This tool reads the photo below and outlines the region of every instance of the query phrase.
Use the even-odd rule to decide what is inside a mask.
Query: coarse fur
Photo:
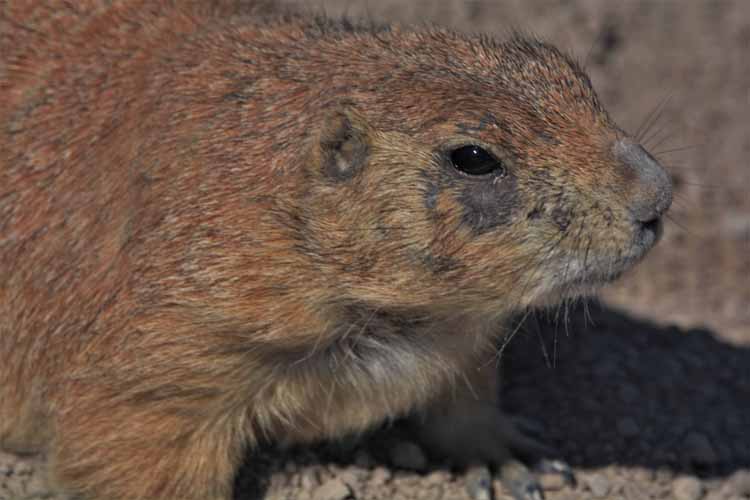
[[[438,29],[359,25],[289,15],[267,18],[260,2],[136,0],[30,1],[5,3],[0,15],[0,449],[46,455],[54,487],[93,499],[231,499],[232,477],[245,448],[263,438],[299,442],[343,435],[421,409],[451,407],[456,379],[476,381],[478,360],[490,357],[503,317],[526,307],[557,302],[612,280],[642,257],[658,238],[658,220],[672,198],[665,172],[608,117],[580,67],[550,45],[518,36],[502,41]],[[489,176],[471,177],[452,166],[450,152],[461,145],[480,145],[504,166]],[[482,392],[494,402],[493,381]]]

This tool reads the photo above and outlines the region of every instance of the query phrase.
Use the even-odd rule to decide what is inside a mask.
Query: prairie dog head
[[[552,302],[587,291],[612,280],[640,260],[661,236],[661,217],[671,204],[671,178],[655,159],[612,121],[598,100],[586,75],[577,65],[550,45],[516,37],[504,43],[472,39],[444,32],[400,33],[400,57],[388,54],[380,60],[394,65],[385,77],[361,75],[346,101],[333,103],[319,125],[307,166],[307,194],[312,226],[311,250],[321,267],[333,272],[343,296],[382,307],[459,308],[464,311],[507,311],[518,307]],[[368,59],[366,45],[358,60]]]

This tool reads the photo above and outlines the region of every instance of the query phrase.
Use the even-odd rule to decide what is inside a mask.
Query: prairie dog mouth
[[[644,254],[650,250],[661,238],[663,234],[663,221],[660,217],[642,223],[640,222],[636,222],[637,226],[635,238],[635,245],[642,246]]]
[[[615,281],[641,261],[663,236],[663,222],[660,217],[644,223],[635,223],[631,244],[614,253],[602,254],[587,250],[563,256],[559,256],[543,278],[539,288],[541,299],[535,302],[546,305],[563,299],[592,294],[602,287]]]

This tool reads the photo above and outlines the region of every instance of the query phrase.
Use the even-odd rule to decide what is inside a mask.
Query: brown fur
[[[656,191],[611,146],[626,136],[602,110],[583,71],[552,47],[521,37],[501,42],[434,29],[415,31],[397,27],[361,27],[291,16],[258,22],[258,2],[82,1],[10,1],[0,11],[0,448],[47,455],[55,487],[97,499],[227,499],[242,450],[263,436],[300,442],[357,431],[445,398],[453,380],[465,378],[481,352],[488,353],[502,317],[530,305],[553,302],[611,280],[643,255],[653,242],[639,243],[631,205],[638,202],[660,215],[669,204],[666,184]],[[489,182],[466,178],[445,161],[445,151],[465,143],[478,143],[504,161],[509,175]]]

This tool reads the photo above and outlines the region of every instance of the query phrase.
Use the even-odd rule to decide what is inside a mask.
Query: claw
[[[534,471],[538,474],[552,474],[560,476],[566,485],[574,488],[577,484],[575,475],[569,465],[559,460],[555,460],[541,459],[534,466]]]

